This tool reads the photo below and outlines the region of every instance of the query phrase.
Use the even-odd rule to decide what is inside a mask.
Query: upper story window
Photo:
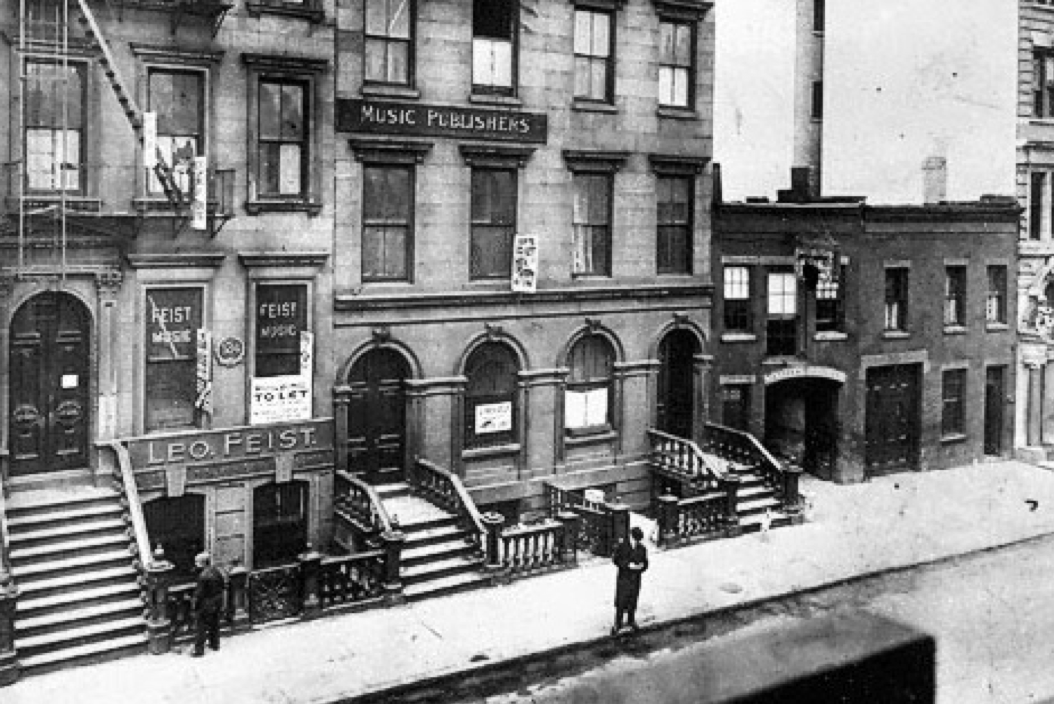
[[[797,277],[793,271],[770,271],[767,278],[767,311],[766,334],[766,354],[774,356],[787,356],[797,354]]]
[[[946,271],[945,302],[944,307],[944,325],[960,327],[965,325],[966,287],[966,266],[947,266]]]
[[[908,320],[908,293],[909,269],[902,267],[890,267],[885,270],[884,323],[884,330],[889,331],[906,331]]]
[[[145,360],[144,386],[145,424],[146,431],[193,427],[198,424],[199,414],[196,407],[197,333],[204,326],[203,290],[200,286],[174,288],[151,288],[146,291]]]
[[[842,331],[844,327],[844,283],[842,270],[839,266],[833,275],[819,278],[816,289],[816,332],[835,332]]]
[[[824,32],[825,28],[825,0],[814,0],[813,11],[813,32]]]
[[[814,120],[822,120],[824,104],[823,97],[823,81],[813,81],[811,92],[811,118]]]
[[[473,48],[472,89],[474,93],[485,93],[512,96],[514,92],[515,63],[518,16],[518,0],[473,0]]]
[[[613,396],[615,354],[610,342],[600,334],[590,334],[579,339],[570,350],[568,364],[570,372],[565,393],[565,429],[572,435],[602,432],[610,429],[612,425],[611,400]]]
[[[307,284],[261,284],[256,286],[256,336],[254,377],[292,376],[301,374],[301,334],[308,329]]]
[[[79,193],[84,189],[84,137],[86,126],[84,103],[86,98],[84,64],[30,59],[25,62],[26,77],[24,139],[26,186],[28,190],[50,192],[65,191]]]
[[[964,434],[965,428],[965,407],[966,369],[945,370],[942,375],[942,436],[955,436]]]
[[[475,448],[509,444],[516,442],[516,421],[518,416],[517,391],[519,366],[515,355],[509,347],[500,343],[493,342],[484,344],[472,353],[466,363],[465,374],[467,381],[465,393],[465,448]]]
[[[411,273],[412,249],[414,237],[414,166],[397,164],[368,164],[363,166],[362,214],[362,254],[361,261],[363,281],[409,281]]]
[[[148,73],[148,98],[149,110],[157,113],[157,130],[156,145],[159,158],[171,169],[174,183],[184,193],[189,193],[190,183],[191,159],[205,153],[205,105],[204,92],[205,80],[203,72],[151,68]],[[163,193],[163,189],[155,175],[151,174],[148,187],[151,194]]]
[[[576,7],[575,13],[574,58],[575,98],[610,103],[613,99],[613,78],[614,46],[613,13]]]
[[[986,323],[1002,324],[1007,323],[1007,265],[989,265],[987,271]]]
[[[1051,230],[1054,223],[1054,198],[1052,198],[1052,178],[1050,172],[1040,171],[1030,171],[1029,176],[1028,226],[1028,238],[1032,240],[1048,239],[1051,235]]]
[[[686,108],[690,108],[693,99],[695,66],[694,55],[695,23],[669,20],[660,20],[659,72],[659,106]]]
[[[308,171],[308,136],[306,92],[304,83],[290,81],[262,80],[259,87],[259,108],[258,181],[260,195],[265,197],[284,196],[302,197],[306,189],[306,175]]]
[[[413,64],[414,36],[414,0],[365,0],[365,78],[366,82],[410,86],[412,79],[411,68]]]
[[[725,266],[723,274],[723,289],[724,327],[726,332],[751,332],[752,326],[751,313],[751,284],[750,269],[745,266]]]
[[[573,255],[572,274],[577,275],[611,276],[611,231],[613,175],[605,173],[590,173],[581,172],[573,174]]]
[[[513,239],[516,229],[518,174],[515,168],[491,168],[473,167],[471,178],[471,225],[470,278],[475,279],[502,279],[511,277]]]
[[[1036,50],[1033,54],[1033,59],[1032,63],[1033,75],[1032,91],[1033,95],[1033,116],[1037,118],[1054,118],[1054,53],[1044,50]]]
[[[692,240],[694,179],[687,176],[659,176],[656,181],[658,231],[657,236],[657,269],[659,274],[690,274],[692,270]]]

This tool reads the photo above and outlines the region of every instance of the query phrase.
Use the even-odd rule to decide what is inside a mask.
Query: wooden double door
[[[349,471],[362,476],[365,481],[375,484],[391,483],[402,481],[406,454],[406,404],[405,381],[410,375],[410,369],[405,359],[396,351],[381,348],[368,353],[355,363],[349,375],[348,435],[347,442]]]
[[[83,468],[89,464],[88,443],[91,421],[90,389],[91,321],[89,312],[81,302],[70,294],[59,292],[46,292],[33,297],[17,310],[11,324],[9,378],[10,397],[9,428],[12,476],[24,475]]]
[[[920,390],[922,373],[920,364],[908,364],[869,368],[866,376],[865,462],[868,473],[875,474],[916,468],[918,464],[920,431]]]

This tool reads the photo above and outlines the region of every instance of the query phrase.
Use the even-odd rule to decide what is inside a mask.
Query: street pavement
[[[507,586],[484,589],[406,605],[268,628],[225,640],[221,651],[193,660],[185,652],[156,656],[147,655],[27,678],[0,691],[4,704],[115,703],[329,702],[396,688],[409,682],[472,671],[529,655],[606,638],[613,614],[614,567],[604,560],[587,560],[579,568],[521,580]],[[752,605],[848,580],[1019,543],[1054,532],[1054,472],[1016,462],[990,462],[946,470],[895,475],[843,487],[805,477],[802,487],[811,504],[806,524],[773,530],[765,537],[755,534],[668,550],[651,549],[651,567],[645,575],[638,618],[645,629],[669,622]]]

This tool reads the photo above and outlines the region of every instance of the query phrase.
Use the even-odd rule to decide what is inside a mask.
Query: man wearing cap
[[[641,582],[641,575],[648,567],[647,551],[642,543],[643,531],[638,527],[633,527],[630,531],[630,539],[622,540],[614,551],[613,560],[618,569],[615,598],[615,623],[611,631],[611,635],[617,635],[622,628],[624,616],[628,617],[628,626],[636,633],[639,629],[635,617]]]
[[[192,656],[199,657],[204,656],[204,646],[207,637],[210,649],[219,650],[219,629],[225,591],[225,579],[223,573],[211,563],[211,556],[204,552],[196,555],[195,564],[199,572],[192,604],[196,620],[196,633]]]

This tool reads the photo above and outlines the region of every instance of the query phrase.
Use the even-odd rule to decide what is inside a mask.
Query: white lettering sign
[[[250,417],[250,424],[254,425],[290,421],[311,419],[312,395],[311,378],[297,375],[270,377],[255,377],[251,380]]]
[[[825,367],[809,366],[798,366],[785,368],[766,374],[763,378],[765,384],[767,385],[790,379],[806,377],[823,378],[832,380],[841,383],[845,383],[847,377],[845,373],[839,370]]]
[[[475,431],[476,435],[508,431],[512,429],[512,405],[510,401],[499,403],[478,405],[475,409]]]

